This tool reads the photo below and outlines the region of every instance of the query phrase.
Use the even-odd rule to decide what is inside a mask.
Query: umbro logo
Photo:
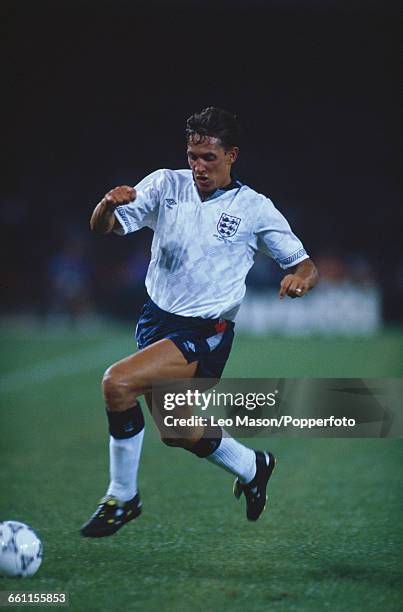
[[[166,204],[168,208],[172,209],[173,207],[177,205],[177,202],[173,199],[167,198],[166,200]]]
[[[188,350],[195,352],[196,349],[194,343],[188,340],[183,343],[183,346]]]

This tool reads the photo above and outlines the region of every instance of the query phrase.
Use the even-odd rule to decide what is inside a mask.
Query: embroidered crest
[[[168,208],[172,209],[177,203],[174,199],[168,198],[166,198],[166,203]]]
[[[237,217],[229,215],[226,213],[222,213],[218,222],[217,228],[219,235],[225,238],[232,237],[236,232],[239,226],[241,219]]]

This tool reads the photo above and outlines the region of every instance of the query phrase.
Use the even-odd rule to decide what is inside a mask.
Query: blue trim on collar
[[[228,186],[224,188],[219,188],[214,191],[209,197],[204,200],[206,202],[221,196],[222,195],[226,192],[235,189],[240,189],[243,185],[243,183],[237,179],[234,179]]]

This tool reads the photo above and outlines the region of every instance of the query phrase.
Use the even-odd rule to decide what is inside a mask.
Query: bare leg
[[[137,397],[144,394],[151,413],[151,390],[153,382],[162,379],[180,379],[193,378],[197,368],[197,362],[188,363],[181,352],[171,340],[164,339],[120,361],[111,366],[105,373],[103,380],[103,389],[108,411],[113,412],[124,412],[134,405]],[[183,438],[171,438],[167,431],[162,430],[158,419],[157,425],[164,442],[173,446],[182,446],[188,449],[203,436],[203,426],[184,429]],[[181,416],[191,416],[190,410],[185,407],[181,410]]]

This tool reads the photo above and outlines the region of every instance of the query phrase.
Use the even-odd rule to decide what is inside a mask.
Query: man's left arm
[[[291,273],[287,274],[281,281],[279,295],[280,299],[282,299],[286,296],[293,298],[302,297],[311,289],[316,285],[319,279],[318,272],[316,267],[310,258],[304,260],[291,269]]]

